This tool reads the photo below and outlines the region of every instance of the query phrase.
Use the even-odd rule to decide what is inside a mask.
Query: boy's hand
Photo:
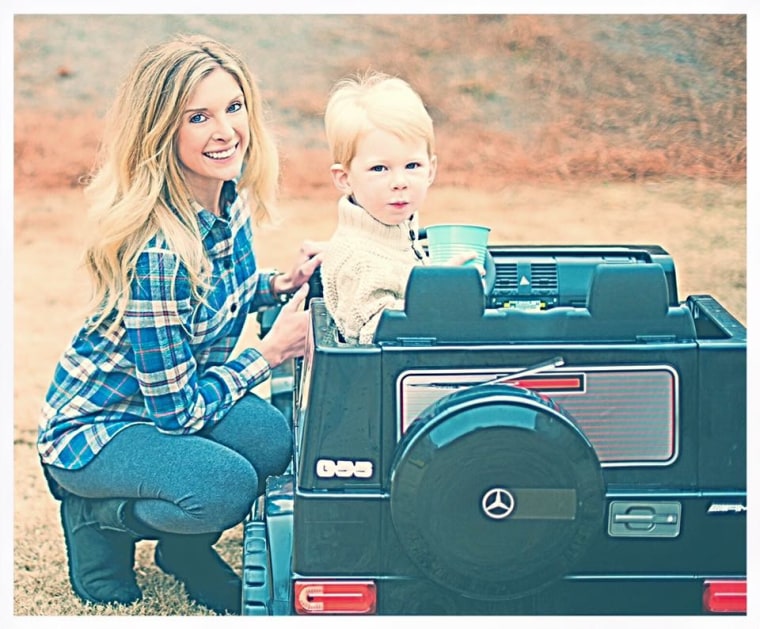
[[[478,254],[474,251],[468,251],[455,255],[447,261],[446,266],[461,266],[478,258]],[[478,269],[482,278],[485,278],[485,267],[479,263],[475,263],[473,266]]]
[[[477,258],[477,253],[474,251],[467,251],[456,255],[449,259],[446,264],[448,266],[460,266],[465,264]]]

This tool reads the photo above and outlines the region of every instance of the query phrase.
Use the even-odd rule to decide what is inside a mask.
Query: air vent
[[[509,263],[507,264],[496,264],[495,288],[507,290],[516,290],[517,288],[518,277],[517,272],[517,263]]]
[[[558,288],[558,277],[556,263],[533,263],[529,264],[517,263],[496,264],[495,288],[503,290],[516,291],[514,290],[529,291],[556,292]]]
[[[558,287],[557,267],[555,263],[535,263],[531,265],[531,282],[534,289],[556,291]]]

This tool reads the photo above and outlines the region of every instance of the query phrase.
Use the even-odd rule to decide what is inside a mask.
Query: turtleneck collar
[[[337,231],[343,231],[357,233],[364,238],[401,249],[408,249],[412,239],[416,241],[418,234],[418,217],[416,213],[403,222],[397,225],[387,225],[372,217],[366,210],[352,202],[348,197],[344,196],[338,201],[338,222]],[[413,231],[413,238],[409,233]]]

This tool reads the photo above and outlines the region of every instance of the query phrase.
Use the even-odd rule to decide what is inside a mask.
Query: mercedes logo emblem
[[[506,518],[513,513],[515,506],[515,499],[511,492],[504,488],[492,488],[485,493],[481,500],[481,507],[486,516],[492,519],[497,520]]]

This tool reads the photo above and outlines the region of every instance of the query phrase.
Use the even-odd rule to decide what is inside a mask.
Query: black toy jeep
[[[290,473],[272,479],[245,527],[243,614],[660,614],[746,613],[746,329],[712,297],[698,294],[679,302],[673,259],[658,246],[490,247],[485,285],[475,268],[420,267],[412,272],[404,311],[385,311],[372,345],[345,345],[319,297],[312,298],[309,347],[305,358],[273,374],[272,399],[293,420],[296,451]]]

